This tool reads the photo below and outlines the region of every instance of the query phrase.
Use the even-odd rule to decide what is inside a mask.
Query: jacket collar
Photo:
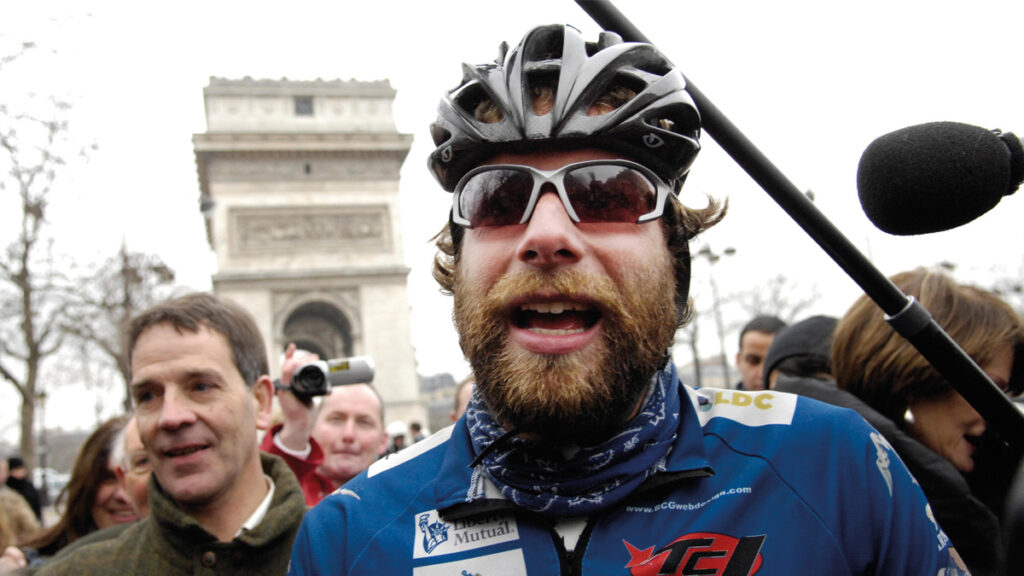
[[[273,479],[275,490],[264,520],[251,530],[245,531],[233,541],[256,547],[260,547],[296,529],[305,511],[305,503],[302,491],[294,475],[279,457],[260,452],[262,472]],[[184,511],[162,490],[154,474],[150,479],[149,492],[151,515],[149,520],[161,538],[175,550],[188,550],[196,546],[215,543],[217,539],[204,529],[196,519]],[[265,481],[261,477],[251,481]]]

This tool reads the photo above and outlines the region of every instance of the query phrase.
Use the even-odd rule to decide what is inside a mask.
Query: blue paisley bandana
[[[587,515],[615,504],[631,493],[650,475],[663,469],[677,432],[680,408],[679,388],[674,375],[674,368],[670,361],[666,369],[655,374],[651,389],[641,411],[615,436],[598,446],[584,447],[567,457],[561,447],[541,440],[531,440],[516,436],[502,438],[510,434],[487,412],[486,406],[479,394],[474,394],[467,408],[466,417],[474,452],[478,455],[479,467],[474,472],[466,503],[484,499],[484,475],[494,483],[505,498],[526,509],[554,516]]]

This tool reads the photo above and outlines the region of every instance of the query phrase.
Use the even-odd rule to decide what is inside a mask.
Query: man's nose
[[[164,429],[176,429],[182,426],[190,424],[195,421],[195,414],[191,407],[191,404],[185,395],[175,390],[171,389],[164,392],[160,415],[159,426]]]
[[[546,190],[542,191],[521,239],[517,251],[518,258],[525,263],[542,268],[546,268],[578,262],[583,255],[584,247],[579,229],[569,215],[553,187],[548,186]]]
[[[341,436],[343,441],[349,442],[353,440],[355,436],[356,426],[355,422],[351,419],[345,421],[341,428]]]

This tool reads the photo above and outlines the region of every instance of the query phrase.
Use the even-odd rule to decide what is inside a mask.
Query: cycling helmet
[[[602,32],[597,43],[585,42],[580,32],[571,26],[551,25],[533,28],[510,53],[505,43],[495,64],[463,65],[463,82],[443,98],[430,131],[436,148],[429,158],[429,168],[445,190],[451,192],[465,173],[496,153],[555,148],[597,147],[620,153],[647,166],[678,191],[699,149],[700,115],[686,88],[684,76],[654,46],[644,43],[624,43],[616,33]],[[636,95],[605,115],[587,115],[593,103],[612,88],[625,86]],[[555,89],[551,110],[538,115],[533,106],[533,87],[546,84]],[[501,119],[490,123],[477,119],[474,114],[478,105],[489,100]]]

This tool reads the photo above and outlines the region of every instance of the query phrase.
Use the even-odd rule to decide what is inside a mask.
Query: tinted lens
[[[533,185],[533,178],[528,172],[506,169],[496,169],[481,172],[471,177],[461,189],[459,200],[459,213],[474,226],[505,226],[519,223],[529,202]]]
[[[571,170],[564,178],[564,186],[568,197],[581,222],[635,222],[642,216],[654,210],[657,200],[657,187],[648,178],[634,168],[612,165],[590,165]]]

